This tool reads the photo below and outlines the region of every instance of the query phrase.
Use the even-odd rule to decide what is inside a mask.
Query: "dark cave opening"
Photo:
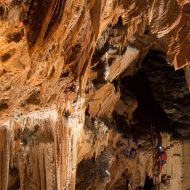
[[[140,71],[133,77],[129,78],[126,79],[126,83],[128,88],[136,97],[138,103],[138,107],[134,114],[138,121],[145,126],[149,126],[152,124],[156,126],[157,128],[162,129],[167,128],[167,125],[168,127],[170,121],[165,113],[162,108],[155,99],[152,93],[151,87],[150,86],[149,81],[144,72]]]
[[[135,96],[138,103],[138,107],[133,114],[135,120],[138,123],[134,125],[133,129],[124,129],[123,125],[121,125],[122,122],[126,124],[122,116],[117,116],[116,119],[120,127],[119,131],[124,131],[133,133],[137,133],[141,135],[150,132],[150,127],[154,125],[158,139],[159,143],[161,143],[160,131],[170,132],[175,138],[182,138],[181,134],[177,132],[173,124],[174,123],[172,119],[165,110],[172,108],[176,105],[176,101],[180,103],[183,102],[180,95],[188,92],[182,92],[183,88],[179,85],[185,85],[185,79],[184,72],[181,70],[175,72],[173,68],[166,62],[165,54],[159,51],[155,51],[151,50],[144,59],[141,64],[141,69],[133,76],[126,76],[120,79],[121,99],[127,94],[125,93],[130,93]],[[176,88],[173,83],[179,87]],[[143,126],[143,131],[141,130]]]
[[[142,66],[141,70],[146,76],[149,81],[149,85],[150,85],[153,97],[162,108],[169,120],[169,125],[162,129],[173,134],[173,137],[182,139],[186,136],[189,136],[189,130],[187,126],[189,122],[190,116],[189,112],[190,102],[190,97],[187,83],[186,81],[184,69],[175,70],[172,65],[169,65],[166,59],[166,55],[159,51],[151,50],[142,62]],[[181,131],[185,130],[185,132]]]
[[[154,185],[153,180],[153,178],[151,178],[147,175],[146,175],[144,187],[144,190],[153,190]]]
[[[138,123],[131,129],[129,129],[134,136],[134,137],[138,138],[138,135],[141,135],[146,134],[150,132],[150,126],[154,126],[155,127],[158,139],[159,139],[160,131],[164,130],[166,131],[170,125],[170,121],[166,114],[158,103],[153,96],[151,88],[149,84],[149,81],[144,73],[145,72],[139,71],[135,76],[131,77],[126,77],[122,79],[121,78],[121,83],[124,84],[124,88],[121,87],[121,94],[125,93],[126,89],[136,97],[138,104],[138,106],[133,115],[136,122]],[[122,120],[121,116],[117,116],[119,117],[118,122],[119,125],[122,131],[122,126],[121,124],[123,120]],[[138,134],[136,134],[137,132],[138,130]]]

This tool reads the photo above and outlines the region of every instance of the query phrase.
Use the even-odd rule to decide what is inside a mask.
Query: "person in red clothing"
[[[158,166],[159,172],[159,174],[161,174],[164,164],[166,164],[167,158],[166,152],[165,152],[163,147],[161,146],[159,146],[158,149],[157,158],[156,158]]]

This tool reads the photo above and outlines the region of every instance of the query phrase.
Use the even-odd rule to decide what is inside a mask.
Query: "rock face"
[[[190,85],[190,1],[183,0],[67,0],[0,0],[0,7],[0,172],[0,190],[83,190],[87,189],[106,190],[132,190],[157,188],[164,190],[188,190],[190,186],[190,153],[189,149],[190,141],[190,97],[189,93]],[[156,169],[157,165],[155,159],[157,145],[163,145],[165,149],[168,159],[160,176]]]

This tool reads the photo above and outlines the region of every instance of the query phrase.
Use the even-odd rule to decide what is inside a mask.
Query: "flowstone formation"
[[[184,0],[31,0],[0,0],[0,190],[7,190],[127,190],[155,189],[166,190],[186,190],[190,188],[190,153],[189,149],[190,141],[190,53],[190,0]],[[160,175],[155,172],[156,165],[155,158],[157,145],[162,145],[167,155],[167,161]]]

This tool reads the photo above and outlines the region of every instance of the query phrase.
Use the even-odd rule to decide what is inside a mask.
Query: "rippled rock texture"
[[[189,93],[190,85],[190,1],[185,0],[33,0],[0,0],[0,189],[5,190],[71,190],[75,189],[82,190],[125,189],[136,190],[144,188],[153,178],[156,188],[171,190],[186,190],[190,188],[190,151],[188,150],[190,133],[190,97]],[[168,161],[164,168],[162,175],[154,177],[154,157],[157,144],[162,144],[166,149]]]

